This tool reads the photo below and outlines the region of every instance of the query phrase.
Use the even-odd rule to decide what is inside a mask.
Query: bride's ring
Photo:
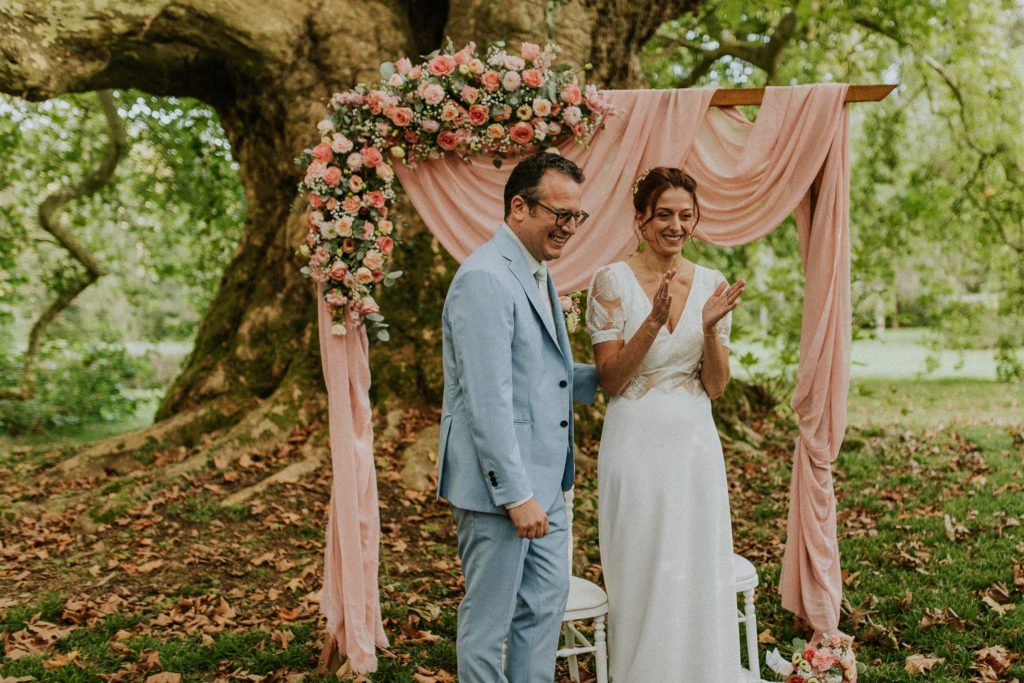
[[[667,294],[665,295],[659,295],[659,297],[658,298],[662,300],[667,300],[668,298]]]

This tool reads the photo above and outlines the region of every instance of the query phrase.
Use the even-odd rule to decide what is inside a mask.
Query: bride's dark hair
[[[638,215],[644,216],[649,210],[652,218],[660,196],[667,190],[676,187],[684,189],[691,195],[697,220],[694,224],[694,229],[699,222],[701,215],[697,194],[697,182],[689,175],[677,168],[663,167],[653,167],[638,178],[633,187],[633,205]],[[641,230],[650,217],[638,226]]]

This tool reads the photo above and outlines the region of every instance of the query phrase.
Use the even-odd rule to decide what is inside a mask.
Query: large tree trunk
[[[665,18],[697,5],[701,1],[541,0],[459,0],[450,3],[425,0],[255,0],[241,4],[224,0],[103,0],[87,3],[70,0],[27,0],[0,4],[0,90],[38,101],[68,92],[134,87],[154,94],[195,97],[216,107],[232,145],[248,200],[248,216],[243,236],[199,330],[192,356],[161,404],[157,419],[207,414],[201,419],[178,420],[193,429],[181,438],[196,440],[195,430],[244,423],[247,433],[233,435],[227,445],[287,432],[307,409],[305,400],[322,394],[311,283],[301,277],[294,253],[305,232],[303,217],[290,212],[299,172],[292,160],[315,139],[315,124],[326,111],[320,99],[376,76],[378,63],[405,54],[421,54],[438,47],[446,34],[459,44],[472,40],[482,46],[493,40],[545,42],[551,38],[563,46],[563,57],[578,63],[593,62],[598,85],[622,87],[639,85],[636,52]],[[417,286],[391,288],[381,298],[393,330],[393,342],[373,348],[374,390],[377,400],[437,401],[440,389],[438,320],[441,302],[455,265],[418,222],[407,204],[401,215],[412,223],[397,264]],[[260,419],[245,418],[257,407]]]

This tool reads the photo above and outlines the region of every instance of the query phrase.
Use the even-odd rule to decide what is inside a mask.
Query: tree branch
[[[60,215],[64,206],[72,201],[90,196],[109,183],[113,177],[116,166],[128,148],[127,134],[124,122],[119,115],[111,91],[105,90],[97,93],[106,121],[109,140],[98,167],[76,184],[62,188],[51,194],[42,201],[38,209],[38,220],[41,227],[55,238],[85,269],[70,286],[60,288],[57,295],[32,326],[24,358],[17,396],[23,399],[31,398],[35,376],[34,370],[40,344],[46,329],[59,314],[71,304],[76,297],[96,280],[106,274],[105,269],[76,237],[60,223]],[[10,395],[10,390],[4,393]]]

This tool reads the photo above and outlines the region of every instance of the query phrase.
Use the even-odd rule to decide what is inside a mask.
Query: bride
[[[728,342],[732,313],[744,288],[743,279],[730,286],[720,272],[690,262],[680,253],[701,218],[694,180],[679,169],[659,167],[642,174],[633,187],[633,200],[639,232],[648,248],[594,273],[586,315],[601,384],[610,396],[599,452],[599,532],[603,571],[609,599],[610,670],[613,683],[724,682],[740,680],[739,639],[732,562],[733,552],[727,482],[721,446],[711,412],[711,399],[721,395],[728,380]]]

